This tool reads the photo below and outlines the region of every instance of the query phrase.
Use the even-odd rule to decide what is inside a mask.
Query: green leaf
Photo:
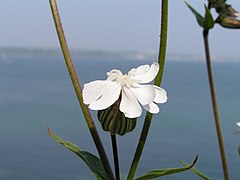
[[[203,23],[203,27],[205,30],[208,29],[212,29],[214,26],[215,22],[210,11],[206,5],[204,5],[205,7],[205,15]]]
[[[210,178],[200,172],[200,171],[193,167],[192,169],[191,167],[191,171],[200,177],[205,180],[210,180]],[[185,166],[186,167],[190,165],[182,161],[179,162]]]
[[[60,138],[55,134],[53,132],[50,128],[48,128],[48,132],[51,137],[57,142],[61,144],[71,151],[73,152],[81,158],[90,169],[93,174],[96,178],[98,180],[103,180],[107,179],[105,173],[102,163],[100,159],[94,155],[86,151],[82,151],[78,146],[70,142],[64,140]]]
[[[184,167],[178,168],[173,168],[158,170],[153,170],[147,173],[142,176],[135,179],[136,180],[147,180],[157,178],[163,176],[179,173],[190,169],[195,165],[198,159],[198,155],[197,155],[192,164],[189,165]]]
[[[198,23],[200,27],[203,27],[204,20],[203,16],[202,16],[189,4],[185,1],[185,3],[187,6],[192,12],[195,16]]]

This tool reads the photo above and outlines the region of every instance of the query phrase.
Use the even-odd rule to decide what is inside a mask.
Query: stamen
[[[134,84],[135,84],[137,83],[133,80],[132,80],[131,76],[126,75],[128,74],[121,75],[123,74],[119,74],[115,72],[108,72],[107,75],[108,75],[110,79],[115,80],[118,82],[123,86],[130,86]]]

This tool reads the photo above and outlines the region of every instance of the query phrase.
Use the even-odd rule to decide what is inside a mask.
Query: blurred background
[[[54,141],[47,135],[47,127],[51,128],[59,136],[78,145],[83,149],[97,154],[74,93],[60,49],[52,18],[48,1],[31,0],[13,1],[0,0],[0,172],[0,180],[7,180],[89,180],[94,178],[79,158]],[[197,153],[200,157],[196,167],[205,174],[214,179],[223,179],[218,146],[210,98],[203,46],[202,31],[198,26],[195,18],[183,2],[169,0],[169,26],[168,51],[162,85],[168,92],[168,102],[160,106],[161,112],[154,116],[150,134],[136,175],[141,175],[149,170],[181,166],[178,159],[191,163]],[[157,59],[159,44],[160,0],[126,0],[116,1],[104,0],[100,1],[92,0],[59,0],[58,4],[66,35],[79,78],[82,84],[98,79],[106,79],[106,72],[114,68],[121,70],[125,73],[132,68],[144,64],[150,64]],[[210,33],[210,44],[213,61],[213,67],[221,121],[228,159],[231,179],[240,179],[239,167],[240,163],[237,146],[240,142],[239,129],[234,123],[240,121],[239,102],[240,82],[240,54],[238,42],[240,35],[239,30],[228,30],[217,25]],[[144,114],[138,121],[135,131],[130,133],[123,137],[118,137],[119,142],[122,177],[126,177],[144,120]],[[109,134],[102,131],[96,117],[96,112],[92,112],[94,119],[111,161],[112,159]],[[187,180],[200,179],[189,171],[184,173],[163,178],[173,180],[183,179]],[[197,1],[189,0],[189,3],[203,14],[205,0]],[[240,11],[240,5],[238,1],[228,1],[235,9]]]
[[[68,41],[70,47],[76,49],[91,50],[126,51],[157,52],[159,41],[160,3],[162,1],[156,0],[147,1],[145,0],[122,0],[117,2],[109,0],[95,1],[97,0],[83,0],[79,1],[75,0],[70,0],[66,1],[60,0],[58,4]],[[36,0],[8,1],[0,0],[0,20],[1,24],[0,33],[0,47],[45,48],[54,48],[59,47],[48,2],[47,0]],[[194,16],[186,6],[183,1],[169,1],[169,28],[168,53],[193,54],[203,54],[203,48],[201,34],[201,30],[198,26]],[[218,25],[210,33],[212,52],[213,55],[227,55],[231,56],[239,55],[238,44],[239,30],[230,30],[222,28]],[[206,0],[197,1],[189,0],[188,2],[201,13],[204,14],[204,4]],[[236,10],[240,10],[240,4],[238,1],[228,0],[228,3],[232,5]]]

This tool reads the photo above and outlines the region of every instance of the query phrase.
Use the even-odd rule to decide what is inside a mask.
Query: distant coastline
[[[156,60],[158,56],[158,54],[154,52],[147,52],[127,51],[123,51],[119,52],[113,51],[89,50],[79,50],[73,49],[75,50],[71,50],[71,53],[74,58],[82,58],[92,60],[90,59],[95,59],[113,60],[117,59],[126,60]],[[61,51],[60,49],[47,49],[35,48],[31,49],[27,48],[0,48],[0,62],[3,61],[7,61],[9,58],[19,56],[17,57],[29,58],[45,56],[56,56],[60,57],[62,56]],[[180,62],[185,61],[189,61],[193,62],[197,61],[201,61],[205,58],[203,54],[202,55],[184,54],[168,53],[167,56],[167,60]],[[212,56],[212,60],[215,62],[240,62],[240,57],[220,56]]]

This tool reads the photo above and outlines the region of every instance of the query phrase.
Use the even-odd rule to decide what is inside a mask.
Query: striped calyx
[[[98,118],[101,124],[104,131],[108,131],[112,134],[117,134],[122,136],[123,135],[127,133],[132,131],[135,127],[137,118],[127,118],[119,109],[119,100],[111,106],[106,109],[98,111]]]

